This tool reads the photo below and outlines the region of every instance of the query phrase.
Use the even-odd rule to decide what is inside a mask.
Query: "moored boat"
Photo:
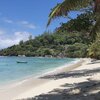
[[[26,61],[17,61],[17,63],[29,63]]]

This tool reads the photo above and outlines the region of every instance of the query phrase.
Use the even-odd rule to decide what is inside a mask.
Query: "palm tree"
[[[52,20],[58,17],[67,16],[68,18],[68,13],[71,11],[76,11],[89,9],[90,11],[90,9],[95,13],[93,14],[97,16],[95,16],[96,21],[94,26],[91,31],[90,34],[92,41],[94,41],[97,36],[98,38],[98,33],[100,36],[100,0],[63,0],[63,2],[58,4],[54,7],[49,15],[49,19],[47,24],[47,28],[48,27]]]
[[[92,7],[94,12],[96,12],[94,13],[99,15],[100,13],[100,0],[63,0],[63,2],[58,4],[54,7],[49,15],[49,19],[47,25],[48,26],[51,22],[52,20],[58,17],[64,16],[68,16],[68,13],[71,11],[77,10],[81,10],[85,8],[89,8]],[[100,17],[99,18],[100,20]]]

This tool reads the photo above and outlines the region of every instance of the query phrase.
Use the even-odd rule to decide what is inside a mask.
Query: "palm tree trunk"
[[[98,36],[100,36],[100,0],[94,0],[94,13],[96,16],[96,21],[95,25],[91,31],[90,36],[91,34],[92,39],[91,37],[92,41],[95,41]]]
[[[95,12],[100,14],[100,0],[95,0],[95,2],[94,0],[95,4],[94,8]]]

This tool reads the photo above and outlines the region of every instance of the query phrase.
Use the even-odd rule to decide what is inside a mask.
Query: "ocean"
[[[32,76],[34,77],[42,75],[45,73],[49,72],[57,68],[58,68],[62,67],[66,65],[75,63],[78,59],[70,58],[45,58],[39,57],[41,58],[37,57],[6,57],[0,56],[0,84],[6,84],[14,81],[19,80]],[[28,63],[16,63],[19,62],[24,62],[22,61],[26,62]]]

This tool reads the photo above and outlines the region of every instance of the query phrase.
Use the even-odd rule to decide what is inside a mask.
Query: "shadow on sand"
[[[56,80],[59,79],[72,77],[77,78],[85,76],[92,76],[93,74],[100,73],[100,68],[96,68],[98,69],[88,70],[80,70],[67,72],[65,74],[65,72],[57,74],[49,75],[47,75],[39,78],[46,79],[52,79]]]
[[[69,84],[67,83],[60,86],[63,88],[58,88],[51,91],[46,94],[42,94],[33,98],[21,99],[24,100],[100,100],[100,81],[95,80],[87,79],[87,81],[78,83],[77,84],[73,83],[75,84]],[[47,79],[55,79],[55,80],[63,78],[74,77],[76,78],[86,76],[90,76],[94,74],[100,73],[100,68],[96,69],[90,70],[85,70],[71,71],[66,73],[62,73],[53,75],[50,75],[42,77],[40,78]]]

